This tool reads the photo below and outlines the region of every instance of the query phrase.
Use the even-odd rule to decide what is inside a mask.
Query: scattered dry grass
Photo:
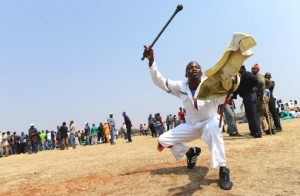
[[[249,139],[245,137],[233,138],[224,134],[228,166],[231,170],[231,177],[235,187],[229,191],[223,191],[217,185],[218,169],[209,169],[210,154],[206,145],[199,139],[188,144],[202,147],[202,155],[198,158],[197,167],[193,170],[186,169],[185,161],[175,161],[168,149],[160,153],[156,151],[157,140],[150,137],[138,136],[133,137],[133,143],[127,143],[122,139],[116,140],[117,145],[104,144],[88,147],[80,147],[66,151],[54,150],[31,155],[18,155],[0,159],[0,195],[132,195],[262,195],[300,195],[300,119],[282,121],[284,131],[272,136],[263,135],[262,139]],[[242,134],[248,134],[247,124],[239,124],[239,129]]]

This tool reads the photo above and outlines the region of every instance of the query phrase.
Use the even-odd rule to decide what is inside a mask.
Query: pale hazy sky
[[[153,40],[172,14],[179,3],[184,7],[171,23],[154,47],[156,60],[160,71],[168,78],[176,80],[184,80],[185,65],[192,60],[199,61],[204,71],[215,64],[230,41],[234,32],[243,32],[251,35],[257,40],[257,46],[253,47],[254,55],[245,62],[248,71],[255,62],[260,65],[262,74],[270,71],[276,83],[275,95],[283,100],[300,99],[299,77],[300,69],[300,0],[258,0],[248,1],[232,0],[224,1],[212,0],[168,1],[154,0],[150,1],[136,0],[91,0],[87,1],[71,0],[33,0],[19,1],[0,1],[0,68],[1,72],[0,83],[1,90],[0,129],[20,132],[28,130],[30,123],[34,122],[39,130],[46,129],[53,130],[64,121],[74,120],[78,129],[83,128],[84,122],[97,123],[106,121],[109,113],[113,112],[118,127],[124,122],[121,113],[125,110],[135,126],[147,122],[148,114],[160,112],[164,118],[168,114],[177,114],[181,101],[158,89],[151,81],[146,61],[141,61],[144,44],[150,45]]]

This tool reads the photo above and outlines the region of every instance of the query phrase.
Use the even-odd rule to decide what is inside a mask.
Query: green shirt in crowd
[[[98,128],[96,126],[92,126],[91,129],[91,133],[92,135],[96,135],[97,134]]]
[[[42,141],[45,141],[46,139],[46,134],[47,133],[44,132],[40,133],[40,137]]]

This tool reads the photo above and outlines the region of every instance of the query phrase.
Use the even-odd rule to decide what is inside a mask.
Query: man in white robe
[[[220,167],[219,174],[219,185],[221,189],[228,190],[232,188],[233,184],[230,180],[230,171],[226,166],[226,159],[222,131],[219,124],[218,106],[224,103],[225,97],[207,100],[197,100],[194,98],[197,88],[203,81],[201,81],[202,71],[200,65],[196,62],[192,61],[187,66],[185,75],[188,80],[186,81],[175,81],[164,78],[158,70],[157,66],[154,60],[153,48],[145,46],[144,55],[149,61],[149,69],[153,82],[161,89],[177,97],[181,100],[186,111],[186,123],[179,124],[178,126],[161,135],[158,140],[158,150],[161,151],[165,148],[169,148],[176,159],[179,160],[186,156],[187,158],[187,166],[189,169],[193,169],[196,163],[196,158],[200,155],[201,149],[197,147],[189,147],[184,144],[199,138],[203,139],[208,146],[211,152],[211,167],[213,168]]]

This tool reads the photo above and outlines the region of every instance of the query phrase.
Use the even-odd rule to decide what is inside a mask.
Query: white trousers
[[[202,122],[195,125],[187,123],[183,123],[172,129],[167,132],[163,133],[158,139],[160,144],[164,147],[170,147],[172,153],[176,160],[182,159],[186,154],[189,149],[189,147],[183,143],[186,143],[192,141],[198,138],[200,138],[205,141],[205,142],[209,147],[211,154],[211,167],[215,168],[219,166],[226,166],[226,161],[224,145],[222,130],[219,126],[219,122],[218,117],[214,117]]]

